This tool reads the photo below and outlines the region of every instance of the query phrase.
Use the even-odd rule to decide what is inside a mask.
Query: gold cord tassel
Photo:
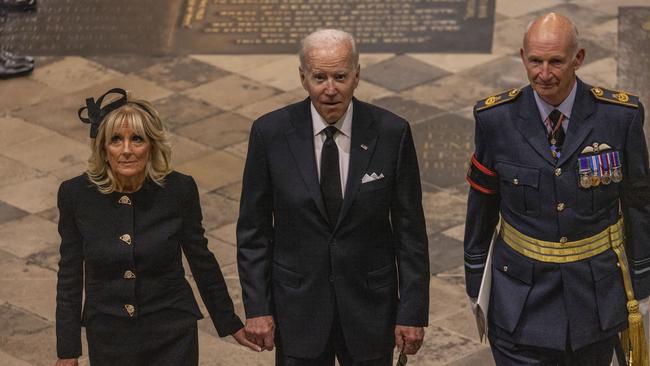
[[[620,338],[622,347],[626,355],[628,366],[650,366],[646,339],[643,325],[643,321],[638,302],[635,298],[632,284],[623,245],[620,244],[611,246],[617,256],[622,273],[625,290],[628,301],[627,303],[628,315],[628,329],[621,332]]]
[[[628,358],[628,366],[649,366],[647,343],[645,337],[642,316],[639,310],[639,305],[637,300],[632,300],[627,302],[628,314],[628,329],[627,329],[621,333],[621,340],[624,351]]]

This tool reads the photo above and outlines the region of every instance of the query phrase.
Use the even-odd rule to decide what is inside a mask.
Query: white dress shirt
[[[551,112],[555,109],[559,110],[565,118],[562,121],[562,126],[565,132],[567,131],[569,122],[570,121],[572,109],[575,101],[577,88],[577,81],[576,81],[569,95],[565,99],[559,106],[555,107],[542,100],[535,90],[534,93],[534,97],[539,111],[544,124],[548,133],[550,133],[551,127],[545,123]]]
[[[353,111],[353,104],[351,101],[347,110],[340,120],[333,124],[328,124],[317,111],[311,102],[311,111],[314,139],[314,146],[319,182],[321,174],[321,155],[322,149],[326,136],[324,129],[329,126],[334,126],[339,130],[333,138],[337,146],[339,155],[339,164],[342,193],[342,197],[344,197],[348,174],[348,170],[350,157],[351,135],[351,127]]]

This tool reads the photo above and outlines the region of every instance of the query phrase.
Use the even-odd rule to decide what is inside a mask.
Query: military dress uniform
[[[643,130],[644,109],[635,95],[590,86],[577,79],[576,94],[561,154],[555,154],[530,86],[501,93],[479,101],[475,107],[475,147],[467,177],[470,186],[464,246],[467,295],[477,298],[493,231],[497,229],[492,252],[492,278],[489,313],[487,317],[490,341],[504,340],[510,344],[537,347],[551,351],[570,352],[613,339],[617,333],[627,327],[626,291],[620,265],[628,265],[636,298],[646,298],[650,293],[650,205],[648,201],[648,155]],[[617,254],[622,254],[623,241],[628,261],[622,263]]]
[[[184,273],[181,251],[185,254],[205,305],[220,336],[230,335],[244,326],[235,313],[224,279],[216,259],[208,249],[201,222],[202,218],[197,187],[193,178],[173,171],[166,178],[162,187],[147,179],[140,190],[134,193],[101,193],[88,179],[85,174],[61,183],[58,195],[58,205],[60,210],[59,231],[61,238],[61,256],[58,275],[56,321],[58,358],[76,358],[81,355],[80,329],[82,325],[86,327],[91,365],[198,365],[198,350],[196,322],[202,315]],[[82,312],[82,289],[86,293]]]

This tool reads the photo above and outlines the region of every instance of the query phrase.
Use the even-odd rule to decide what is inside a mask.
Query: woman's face
[[[151,146],[149,141],[146,136],[142,136],[136,133],[128,124],[123,122],[115,132],[105,146],[108,163],[115,178],[123,185],[140,184],[144,179],[146,166],[149,160]]]

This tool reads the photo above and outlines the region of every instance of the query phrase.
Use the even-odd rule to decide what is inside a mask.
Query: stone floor
[[[235,226],[248,133],[252,120],[268,111],[306,97],[297,74],[298,59],[291,55],[192,55],[184,57],[110,56],[94,57],[38,57],[36,70],[28,77],[0,81],[0,285],[0,364],[5,366],[52,365],[55,360],[55,292],[58,251],[56,192],[60,182],[83,172],[89,152],[88,127],[80,123],[75,114],[87,96],[97,96],[111,87],[120,86],[154,102],[164,116],[174,143],[174,165],[177,170],[194,176],[200,187],[207,236],[225,274],[239,313],[243,314],[236,268]],[[468,366],[492,365],[488,346],[480,344],[464,292],[462,266],[462,239],[467,187],[464,181],[467,160],[472,150],[472,106],[475,100],[499,91],[527,84],[518,54],[523,32],[528,22],[543,12],[557,10],[575,19],[588,57],[578,76],[589,83],[615,88],[623,70],[618,70],[617,48],[619,24],[618,6],[650,6],[650,0],[630,1],[585,0],[581,1],[544,0],[533,1],[497,0],[493,51],[489,54],[361,54],[362,81],[356,95],[360,99],[382,105],[406,117],[412,124],[421,166],[432,272],[430,318],[423,349],[408,362],[413,365]],[[208,319],[200,322],[201,365],[270,365],[274,356],[270,353],[256,354],[240,348],[230,339],[218,339]],[[649,42],[636,49],[648,55]],[[634,90],[647,97],[650,93],[647,83],[646,90]]]

